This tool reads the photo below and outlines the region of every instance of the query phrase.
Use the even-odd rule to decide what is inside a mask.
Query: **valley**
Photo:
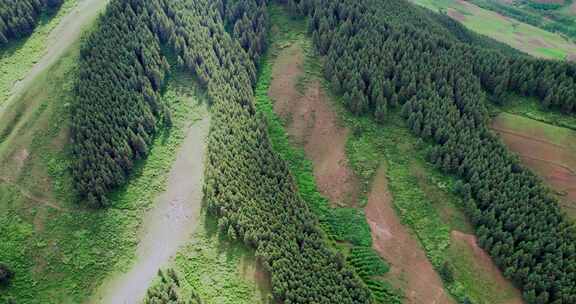
[[[269,0],[17,0],[0,0],[0,302],[10,304],[78,303],[95,304],[273,304],[572,304],[576,299],[576,234],[572,226],[576,215],[576,70],[573,63],[576,47],[564,29],[552,32],[487,9],[489,0],[414,0],[420,7],[404,0]],[[529,13],[551,3],[506,3]]]

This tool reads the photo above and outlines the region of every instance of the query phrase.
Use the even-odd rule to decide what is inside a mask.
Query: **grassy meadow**
[[[0,245],[0,260],[7,263],[17,274],[11,285],[2,288],[2,297],[16,299],[21,303],[80,303],[88,297],[111,271],[129,266],[137,241],[137,232],[144,213],[165,186],[169,170],[188,125],[206,113],[198,102],[204,98],[192,88],[193,78],[178,72],[167,88],[164,97],[173,114],[173,127],[157,136],[147,159],[139,163],[131,180],[127,185],[112,195],[112,207],[104,210],[87,209],[78,203],[72,188],[70,169],[70,155],[67,147],[70,115],[70,106],[73,101],[73,88],[79,53],[78,42],[53,67],[41,74],[27,93],[9,107],[4,114],[8,119],[0,122],[0,134],[4,135],[0,147],[0,164],[9,170],[2,172],[0,187],[0,200],[4,203],[0,208],[0,234],[6,237]]]
[[[24,76],[31,67],[39,60],[46,50],[46,42],[50,33],[58,24],[61,18],[64,16],[77,4],[78,0],[64,0],[61,8],[52,16],[44,14],[40,18],[37,26],[31,36],[12,42],[0,51],[0,105],[2,105],[9,97],[13,84]]]
[[[411,0],[417,4],[423,6],[434,11],[443,11],[453,18],[459,21],[469,29],[480,34],[485,35],[496,40],[507,44],[517,49],[536,57],[549,59],[564,60],[571,56],[576,56],[576,45],[559,34],[549,32],[539,28],[501,15],[493,11],[487,10],[468,2],[461,0]]]

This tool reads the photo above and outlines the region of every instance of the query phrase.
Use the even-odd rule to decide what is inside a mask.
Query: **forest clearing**
[[[134,263],[127,272],[123,272],[108,282],[101,288],[104,294],[99,302],[104,303],[136,303],[142,301],[148,288],[156,276],[158,269],[166,268],[181,247],[188,243],[199,221],[202,196],[202,175],[209,124],[209,118],[206,110],[201,110],[202,116],[201,120],[194,122],[186,132],[185,137],[169,175],[165,192],[160,195],[151,210],[147,211],[142,224],[136,256]]]

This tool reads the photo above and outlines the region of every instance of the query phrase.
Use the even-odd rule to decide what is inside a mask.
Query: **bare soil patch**
[[[493,283],[493,286],[498,289],[498,294],[505,294],[509,295],[508,298],[501,302],[503,304],[523,304],[521,293],[505,278],[497,267],[492,261],[489,255],[481,248],[477,245],[477,238],[473,235],[464,233],[457,231],[451,231],[451,239],[453,250],[465,250],[470,252],[474,259],[475,263],[475,267],[474,271],[479,275],[487,277],[489,282]]]
[[[360,187],[358,178],[348,165],[346,156],[345,147],[349,133],[348,129],[340,125],[337,113],[331,109],[329,99],[319,81],[315,80],[309,84],[304,95],[299,93],[296,86],[299,78],[303,73],[302,67],[303,57],[301,46],[294,43],[292,46],[283,50],[274,64],[273,78],[268,95],[274,100],[274,107],[276,112],[287,121],[287,131],[292,141],[297,144],[302,146],[307,156],[312,162],[316,181],[320,192],[324,195],[336,206],[353,206],[357,205]]]
[[[460,22],[464,22],[466,18],[462,13],[454,9],[450,8],[448,8],[447,14],[452,18]]]
[[[374,242],[374,249],[391,264],[391,275],[403,278],[404,282],[396,282],[404,288],[406,296],[406,304],[434,304],[455,303],[445,291],[441,280],[418,243],[410,233],[406,227],[402,225],[392,206],[392,197],[388,189],[388,183],[384,168],[380,168],[375,178],[368,200],[368,204],[365,210],[368,222],[371,228]]]
[[[145,295],[147,289],[156,276],[158,270],[169,264],[173,259],[179,248],[191,239],[195,228],[199,220],[201,206],[204,165],[204,161],[206,149],[206,140],[208,133],[210,120],[207,116],[191,125],[173,164],[168,178],[166,190],[157,199],[157,203],[146,214],[139,232],[139,241],[134,262],[129,269],[112,275],[101,287],[100,294],[96,295],[95,302],[102,303],[139,303]]]
[[[258,289],[258,296],[261,300],[262,303],[274,303],[278,304],[283,303],[278,300],[274,300],[274,302],[270,302],[272,297],[272,293],[271,276],[270,272],[266,269],[261,260],[253,256],[246,255],[242,257],[242,258],[239,264],[239,271],[242,276],[248,280],[255,282]]]
[[[529,40],[528,41],[529,45],[530,45],[536,48],[543,48],[548,47],[543,41],[537,38],[533,38]]]
[[[17,175],[20,171],[24,165],[29,156],[29,151],[25,148],[24,148],[15,153],[15,154],[12,159],[13,159],[16,169],[15,175]]]

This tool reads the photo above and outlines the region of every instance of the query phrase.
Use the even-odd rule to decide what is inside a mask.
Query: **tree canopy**
[[[40,14],[44,11],[56,8],[62,4],[63,0],[2,0],[0,3],[0,47],[6,44],[10,41],[16,39],[29,35],[34,30]]]
[[[175,53],[178,63],[195,75],[198,82],[206,91],[211,102],[212,119],[206,163],[204,194],[208,212],[218,217],[220,230],[230,238],[239,240],[252,247],[270,272],[274,297],[284,303],[369,303],[372,299],[369,291],[343,257],[329,247],[314,215],[299,195],[286,165],[272,149],[264,120],[255,113],[253,87],[256,81],[256,63],[266,48],[267,15],[265,1],[253,0],[214,1],[208,0],[112,0],[97,29],[86,41],[81,52],[81,64],[78,82],[78,96],[75,106],[72,137],[75,160],[74,173],[77,189],[95,206],[106,205],[106,194],[124,182],[128,176],[135,160],[146,156],[151,140],[167,113],[159,98],[167,69],[160,45]]]
[[[459,191],[467,202],[466,209],[476,227],[480,245],[488,252],[507,277],[521,287],[527,303],[576,303],[576,236],[574,228],[562,214],[557,202],[538,178],[520,164],[518,160],[488,128],[487,97],[501,103],[509,92],[538,97],[545,106],[572,115],[576,110],[576,64],[536,59],[511,51],[507,48],[470,33],[464,28],[402,0],[379,1],[375,0],[289,0],[293,12],[310,15],[309,28],[318,51],[326,57],[325,74],[337,92],[343,95],[346,107],[355,113],[369,115],[380,121],[384,121],[388,110],[400,111],[415,134],[434,144],[429,153],[429,160],[445,171],[460,178]]]

